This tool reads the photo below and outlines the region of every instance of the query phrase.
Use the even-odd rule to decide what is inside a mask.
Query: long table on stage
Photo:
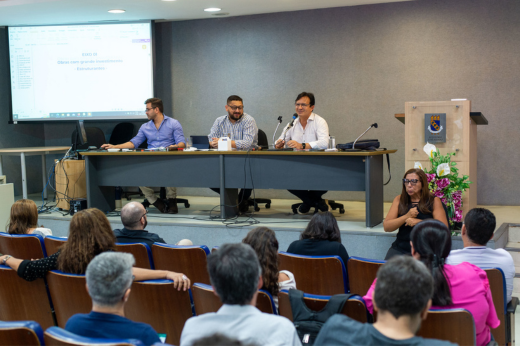
[[[87,197],[88,208],[95,207],[105,211],[112,211],[115,206],[114,186],[141,186],[160,187],[164,186],[187,187],[220,187],[221,218],[226,218],[236,215],[236,199],[239,188],[346,191],[365,191],[366,211],[366,227],[377,226],[383,219],[383,155],[396,152],[396,149],[371,152],[256,151],[183,151],[161,152],[83,152],[86,161]]]

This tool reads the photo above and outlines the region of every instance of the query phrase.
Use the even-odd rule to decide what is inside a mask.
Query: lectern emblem
[[[440,115],[431,115],[430,119],[430,123],[428,127],[428,130],[432,133],[436,134],[441,132],[443,129],[443,128],[440,123]]]
[[[424,122],[425,128],[425,142],[434,143],[446,143],[446,113],[431,113],[429,114],[425,114],[425,118]]]

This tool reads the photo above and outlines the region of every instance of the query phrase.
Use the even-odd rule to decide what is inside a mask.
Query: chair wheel
[[[333,211],[337,209],[337,207],[331,207],[331,208]]]
[[[340,209],[340,214],[344,214],[345,213],[345,209],[343,208]]]
[[[131,197],[126,197],[127,201],[130,201],[131,199]]]
[[[267,203],[265,206],[266,209],[270,209],[271,205],[271,203]]]
[[[297,209],[298,208],[292,208],[293,215],[294,214],[298,214]]]
[[[190,208],[190,204],[188,203],[184,203],[185,208]]]
[[[261,209],[257,206],[254,207],[255,212],[259,212],[260,210]]]

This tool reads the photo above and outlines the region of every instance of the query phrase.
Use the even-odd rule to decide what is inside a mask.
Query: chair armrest
[[[507,308],[507,313],[510,314],[514,314],[519,303],[519,299],[516,297],[512,297],[512,300],[508,303]]]

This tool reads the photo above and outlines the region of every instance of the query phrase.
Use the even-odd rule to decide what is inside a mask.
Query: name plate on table
[[[425,115],[425,142],[434,143],[446,143],[446,113],[430,113]]]

